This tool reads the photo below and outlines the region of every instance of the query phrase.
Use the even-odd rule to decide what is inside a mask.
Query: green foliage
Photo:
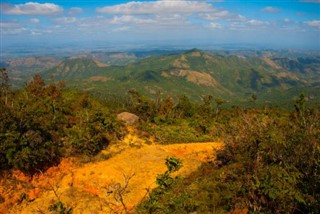
[[[165,162],[167,169],[167,171],[163,174],[158,175],[156,181],[156,182],[159,186],[161,189],[165,190],[171,187],[173,184],[175,180],[171,175],[173,173],[179,170],[182,166],[182,161],[179,159],[173,156],[174,157],[170,157],[166,158],[166,162]]]
[[[25,90],[10,92],[10,100],[3,96],[0,97],[0,161],[1,165],[0,170],[15,168],[27,174],[33,174],[42,171],[55,164],[59,163],[61,157],[72,155],[86,155],[91,156],[96,154],[109,145],[110,140],[121,137],[121,123],[117,122],[114,116],[102,105],[99,102],[88,95],[63,90],[66,83],[62,82],[55,84],[46,85],[41,76],[36,75],[31,82],[27,84]]]
[[[275,58],[268,59],[257,57],[220,56],[218,55],[212,56],[205,52],[198,50],[194,51],[170,55],[147,57],[136,62],[121,66],[117,66],[99,67],[94,60],[85,58],[67,59],[55,67],[43,72],[47,79],[62,80],[68,81],[68,85],[73,88],[88,91],[95,94],[109,96],[110,94],[118,96],[125,95],[127,91],[133,89],[145,96],[152,98],[156,97],[156,92],[160,90],[165,97],[172,96],[175,100],[182,94],[187,94],[192,101],[200,101],[202,96],[211,94],[215,97],[221,97],[234,104],[245,106],[251,105],[248,101],[248,95],[256,94],[258,98],[255,103],[259,106],[277,104],[282,107],[288,107],[288,103],[292,107],[293,100],[302,90],[309,95],[313,95],[314,103],[319,103],[319,98],[316,96],[317,92],[317,85],[319,81],[319,58],[299,60],[299,63],[295,67],[288,66]],[[197,72],[190,75],[186,75],[181,71],[190,71]],[[296,72],[295,68],[302,69],[300,72]],[[283,68],[276,66],[277,61]],[[211,84],[204,84],[212,79]],[[284,58],[289,61],[292,59]]]
[[[165,163],[167,167],[167,171],[164,173],[157,176],[156,183],[160,186],[154,190],[150,193],[148,189],[147,188],[148,197],[148,201],[142,202],[139,206],[137,210],[138,213],[162,213],[167,211],[167,208],[161,204],[160,198],[167,193],[176,182],[178,177],[174,178],[170,175],[179,170],[182,166],[182,161],[176,157],[172,156],[167,158]]]
[[[202,103],[192,103],[186,95],[180,96],[175,100],[170,95],[164,100],[159,91],[154,99],[149,98],[131,89],[127,102],[118,106],[139,115],[141,122],[138,128],[151,134],[161,143],[212,141],[218,139],[224,139],[226,147],[217,153],[217,160],[212,163],[203,165],[199,170],[183,180],[172,177],[172,173],[178,171],[182,165],[179,159],[172,157],[166,159],[167,171],[157,177],[158,188],[148,195],[148,200],[141,203],[137,212],[148,213],[226,213],[238,210],[253,213],[320,213],[320,144],[320,118],[319,109],[312,109],[306,104],[307,98],[302,93],[296,101],[294,112],[290,112],[267,108],[261,109],[241,109],[237,107],[222,109],[225,100],[212,95],[202,96]],[[1,89],[0,104],[0,170],[18,169],[27,174],[32,174],[42,171],[55,164],[64,156],[77,155],[94,156],[109,145],[112,140],[121,138],[123,134],[121,125],[107,107],[88,94],[64,90],[65,82],[46,85],[41,76],[36,75],[24,90],[10,92],[6,81],[2,82],[6,87]],[[267,86],[262,84],[262,80],[268,80],[261,71],[256,71],[252,84],[260,90]],[[50,207],[50,211],[58,213],[69,213],[73,210],[68,208],[60,201]],[[150,76],[144,73],[145,80],[162,81],[153,71]],[[187,56],[193,63],[194,69],[201,64],[196,57]],[[251,98],[254,103],[257,99],[255,92]],[[166,59],[170,62],[177,59],[173,57]],[[141,64],[148,67],[148,60]],[[154,63],[158,63],[156,59],[151,59]],[[232,58],[236,63],[239,58]],[[252,64],[260,62],[252,60]],[[4,76],[6,72],[1,70]]]
[[[294,105],[296,112],[298,116],[299,123],[301,126],[305,126],[306,124],[305,118],[306,110],[306,104],[305,95],[302,93],[296,101],[295,105]]]
[[[224,177],[219,181],[225,183],[230,180],[241,184],[241,188],[233,189],[234,194],[228,199],[239,205],[253,211],[266,212],[270,213],[279,212],[287,212],[291,213],[306,207],[308,198],[315,196],[313,191],[306,193],[305,188],[300,188],[301,183],[305,183],[306,176],[313,181],[307,185],[318,186],[320,183],[314,183],[314,176],[318,177],[319,175],[308,170],[318,168],[314,162],[319,158],[319,140],[317,143],[315,133],[309,133],[303,128],[287,121],[284,125],[281,120],[286,118],[277,118],[272,115],[254,115],[252,116],[245,114],[242,119],[245,123],[242,129],[235,124],[238,133],[237,137],[227,143],[225,149],[218,154],[217,158],[222,166],[220,170],[224,172]],[[319,117],[319,113],[315,113],[313,117]],[[224,188],[233,188],[226,184]],[[320,127],[313,127],[315,132]]]
[[[129,95],[129,98],[127,106],[130,110],[132,112],[139,115],[141,119],[146,120],[155,116],[155,112],[157,111],[154,101],[146,97],[139,94],[136,90],[132,89],[128,91]]]
[[[0,68],[0,97],[5,97],[5,101],[7,104],[7,98],[10,86],[9,76],[8,75],[8,71],[4,68]]]
[[[166,162],[165,163],[167,168],[167,172],[170,173],[172,173],[178,171],[182,166],[182,161],[179,159],[173,156],[171,157],[166,158]]]
[[[192,104],[189,99],[186,95],[183,95],[178,98],[178,102],[174,109],[176,117],[181,117],[183,118],[192,117],[194,113],[194,110]]]
[[[109,144],[109,136],[105,133],[116,133],[117,127],[115,119],[111,118],[99,111],[93,112],[85,114],[85,120],[69,129],[68,130],[67,142],[70,144],[72,150],[71,154],[76,154],[95,155],[104,148],[106,148]]]
[[[270,109],[258,110],[254,109],[248,110],[243,110],[235,108],[231,111],[221,111],[218,116],[213,118],[215,126],[219,125],[222,129],[220,134],[225,137],[226,143],[224,149],[217,152],[217,160],[212,163],[205,164],[196,172],[187,177],[171,184],[170,176],[164,174],[158,177],[167,191],[164,195],[159,189],[153,191],[147,201],[142,202],[138,209],[137,213],[188,213],[192,212],[205,213],[227,213],[235,211],[254,213],[319,213],[320,177],[319,163],[320,157],[320,127],[318,122],[320,118],[319,109],[310,109],[301,107],[304,100],[300,98],[301,102],[298,101],[299,109],[303,109],[304,126],[301,126],[301,120],[297,111],[291,113]]]
[[[1,134],[1,141],[0,152],[5,155],[1,160],[3,168],[9,168],[14,167],[28,174],[32,174],[49,166],[58,162],[59,161],[61,144],[59,138],[59,130],[62,126],[63,117],[57,108],[52,107],[59,102],[60,93],[56,96],[49,92],[45,86],[43,81],[40,76],[35,76],[34,80],[27,85],[27,90],[25,91],[17,92],[11,99],[9,104],[0,106],[2,110],[0,126]],[[61,87],[57,86],[55,91],[60,91]]]

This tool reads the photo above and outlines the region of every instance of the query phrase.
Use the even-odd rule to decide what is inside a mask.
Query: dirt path
[[[187,144],[161,145],[154,144],[150,145],[145,144],[138,148],[129,146],[120,153],[107,160],[85,164],[81,166],[73,166],[67,161],[62,162],[60,165],[51,169],[45,174],[30,181],[33,185],[33,189],[29,190],[28,195],[31,200],[26,200],[20,205],[15,204],[10,213],[48,213],[48,206],[57,200],[53,189],[60,198],[62,202],[73,208],[73,213],[110,213],[110,206],[114,211],[123,209],[119,201],[114,200],[110,187],[117,183],[122,187],[124,184],[124,176],[132,176],[123,198],[126,205],[129,209],[137,205],[146,194],[146,188],[153,188],[156,186],[155,181],[158,174],[165,172],[165,158],[173,155],[183,160],[183,167],[179,170],[178,174],[185,175],[193,171],[203,162],[213,157],[215,150],[222,147],[222,143],[189,143]],[[107,196],[108,190],[110,194]]]

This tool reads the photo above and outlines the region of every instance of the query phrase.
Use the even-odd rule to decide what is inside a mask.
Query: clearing
[[[110,188],[116,185],[124,186],[124,178],[130,176],[131,178],[123,195],[124,203],[128,209],[132,209],[145,197],[147,190],[156,187],[155,181],[158,174],[166,172],[165,159],[170,156],[175,156],[179,158],[183,161],[183,167],[179,170],[177,174],[184,176],[197,169],[202,162],[206,162],[213,158],[216,150],[222,148],[223,144],[215,142],[203,143],[189,143],[181,144],[161,145],[153,143],[149,145],[145,143],[131,131],[122,142],[105,151],[105,157],[98,161],[87,163],[81,163],[72,159],[65,159],[58,166],[50,168],[46,173],[29,178],[18,172],[16,172],[0,181],[0,193],[4,199],[3,203],[0,203],[0,213],[48,213],[48,208],[50,204],[57,202],[57,195],[65,205],[73,208],[73,213],[119,213],[123,211],[123,207],[119,201],[115,200],[114,195]],[[107,159],[111,150],[116,154]]]

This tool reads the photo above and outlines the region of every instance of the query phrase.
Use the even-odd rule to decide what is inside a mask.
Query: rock
[[[123,121],[128,125],[133,125],[137,123],[138,123],[139,119],[140,118],[136,115],[128,112],[123,112],[117,115],[117,119]]]

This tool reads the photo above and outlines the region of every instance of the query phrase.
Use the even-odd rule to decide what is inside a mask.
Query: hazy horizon
[[[289,49],[320,50],[320,0],[253,1],[227,0],[221,1],[217,0],[192,0],[122,1],[69,1],[53,0],[32,2],[19,0],[1,2],[1,52],[27,48],[40,49],[62,49],[66,48],[93,49],[116,47],[120,49],[132,46],[134,48],[140,47],[145,48],[165,47],[206,48],[228,49],[228,45],[235,48],[269,49]]]

